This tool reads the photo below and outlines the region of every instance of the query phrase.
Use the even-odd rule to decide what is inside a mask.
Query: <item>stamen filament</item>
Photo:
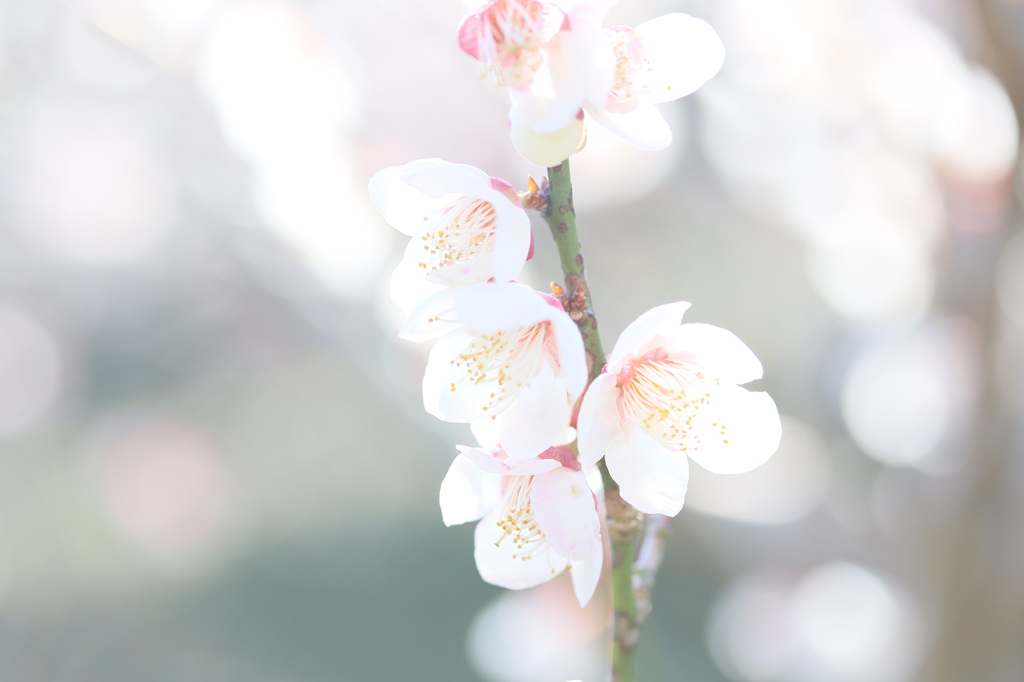
[[[534,325],[478,335],[450,362],[456,369],[465,369],[449,386],[452,393],[465,384],[493,386],[483,410],[491,414],[496,414],[522,391],[536,375],[546,354],[551,357],[550,349],[554,341],[554,335],[549,322],[545,321]]]
[[[434,224],[421,237],[423,247],[419,267],[429,272],[438,270],[454,263],[466,262],[485,252],[493,251],[493,240],[497,225],[496,211],[490,202],[471,197],[462,197],[447,205],[434,216]]]
[[[670,358],[664,351],[653,351],[626,365],[620,373],[617,383],[621,388],[617,403],[620,415],[625,420],[636,423],[667,448],[674,451],[696,450],[700,445],[701,437],[694,422],[694,417],[709,405],[712,397],[710,386],[718,382],[704,376],[699,367],[683,360]],[[715,423],[714,426],[724,438],[726,428],[724,424]]]

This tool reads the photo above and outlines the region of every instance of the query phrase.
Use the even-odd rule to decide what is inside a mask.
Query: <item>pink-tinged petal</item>
[[[516,460],[505,457],[500,451],[491,451],[459,445],[457,447],[463,455],[483,471],[492,474],[515,476],[526,476],[546,473],[561,466],[558,461],[549,459]]]
[[[443,161],[436,159],[427,159],[419,163],[415,162],[404,167],[402,178],[409,186],[433,199],[440,199],[450,195],[457,195],[481,198],[489,198],[493,193],[490,176],[474,166]]]
[[[594,545],[589,556],[583,559],[572,560],[570,567],[570,572],[576,597],[582,607],[586,606],[594,594],[601,575],[603,563],[603,544],[599,542]]]
[[[624,362],[637,357],[650,350],[652,341],[659,335],[663,336],[677,329],[681,324],[684,313],[691,306],[688,302],[681,301],[655,307],[642,315],[624,329],[608,358],[608,374],[615,374],[620,371]]]
[[[558,462],[561,466],[574,471],[581,471],[582,467],[573,452],[564,447],[550,447],[538,456],[541,459],[554,461]]]
[[[494,250],[492,255],[493,265],[493,278],[499,283],[508,282],[517,276],[528,258],[532,243],[532,233],[529,217],[519,203],[518,197],[513,193],[516,203],[507,197],[504,191],[496,190],[490,200],[496,212],[498,228],[495,233]]]
[[[561,377],[557,376],[548,362],[543,361],[540,370],[537,374],[515,399],[510,406],[495,417],[501,445],[510,458],[523,459],[536,457],[553,445],[567,428],[571,414],[571,407],[568,401],[565,384]]]
[[[775,403],[766,392],[751,392],[737,386],[723,386],[713,392],[708,404],[700,410],[694,421],[695,428],[700,437],[699,447],[688,449],[687,454],[702,467],[714,473],[725,474],[734,474],[747,472],[763,464],[777,450],[781,437],[781,423]]]
[[[720,38],[711,26],[704,21],[681,13],[674,13],[655,18],[635,28],[644,44],[643,57],[648,61],[651,69],[644,81],[647,91],[643,97],[653,103],[671,101],[690,94],[719,72],[724,61],[725,50]]]
[[[455,314],[456,296],[460,290],[451,288],[444,288],[429,296],[411,311],[399,334],[400,338],[417,342],[441,337],[463,326]]]
[[[671,452],[663,447],[639,426],[634,424],[611,442],[605,458],[611,476],[619,485],[622,498],[644,513],[658,513],[670,516],[676,515],[682,508],[688,481],[688,466],[686,456],[682,453]]]
[[[445,162],[434,159],[425,159],[412,162],[403,166],[393,167],[382,170],[370,179],[368,187],[371,201],[386,221],[393,227],[404,234],[411,236],[419,236],[427,225],[431,224],[429,219],[444,201],[436,197],[428,197],[405,181],[405,175],[411,170],[415,172],[428,171]]]
[[[461,49],[477,60],[481,59],[479,44],[479,37],[481,33],[482,23],[483,20],[480,14],[472,14],[465,17],[458,28],[458,43]]]
[[[514,106],[510,113],[510,131],[513,144],[519,153],[530,162],[543,167],[554,167],[579,150],[585,139],[585,132],[583,120],[576,117],[572,118],[564,127],[555,132],[547,133],[537,132],[531,128]]]
[[[488,334],[517,327],[529,326],[552,318],[554,312],[532,288],[517,282],[499,284],[487,282],[460,289],[456,302],[457,317],[472,331],[483,334]]]
[[[622,432],[616,401],[618,393],[615,375],[605,373],[599,376],[593,381],[584,396],[577,420],[578,444],[581,462],[585,468],[595,465],[605,454],[613,439]]]
[[[532,587],[547,581],[563,571],[568,564],[568,560],[547,546],[535,555],[525,560],[520,555],[525,551],[517,549],[511,538],[506,537],[502,540],[503,531],[497,526],[500,510],[496,510],[486,516],[476,527],[474,556],[479,573],[486,582],[509,589],[522,589]]]
[[[428,298],[444,289],[443,285],[427,281],[423,275],[423,269],[419,267],[421,247],[416,243],[420,240],[411,240],[407,246],[401,261],[394,271],[390,283],[390,296],[392,301],[407,317],[421,304]]]
[[[443,521],[448,526],[478,520],[497,505],[501,497],[501,476],[487,473],[460,453],[455,459],[441,485],[439,499]]]
[[[641,101],[636,109],[628,113],[612,113],[602,109],[588,107],[587,112],[600,124],[640,149],[655,151],[667,148],[672,143],[672,130],[653,102]]]
[[[699,366],[703,375],[720,380],[724,384],[742,384],[762,378],[763,370],[761,363],[751,350],[732,332],[716,326],[698,323],[688,323],[665,335],[669,341],[668,350],[672,356],[688,356],[688,360]]]
[[[504,179],[496,177],[491,177],[491,188],[504,196],[516,207],[522,208],[522,202],[518,194],[512,185]]]
[[[584,474],[564,468],[559,468],[548,473],[534,477],[531,501],[534,517],[546,539],[558,553],[572,560],[585,558],[592,556],[594,544],[600,544],[600,520],[597,513],[594,495],[588,485]]]
[[[504,475],[508,473],[508,467],[502,460],[498,452],[483,450],[483,449],[457,445],[457,449],[461,452],[460,456],[472,462],[478,469],[489,474],[493,474]]]
[[[588,373],[585,350],[579,328],[566,313],[556,310],[550,319],[558,347],[558,360],[570,400],[575,401],[582,393],[587,386]]]

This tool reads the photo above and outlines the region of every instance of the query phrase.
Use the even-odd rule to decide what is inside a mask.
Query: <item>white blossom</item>
[[[765,462],[777,449],[782,432],[777,408],[768,393],[748,391],[738,385],[761,378],[762,366],[751,350],[729,331],[708,324],[679,324],[689,303],[679,302],[656,307],[629,325],[619,337],[603,373],[591,385],[583,400],[577,422],[581,460],[586,467],[604,457],[610,474],[619,485],[622,498],[643,512],[676,515],[683,505],[688,479],[687,456],[715,474],[745,473]]]
[[[610,86],[596,97],[590,97],[585,106],[587,113],[604,126],[640,148],[654,150],[666,148],[672,142],[672,131],[655,105],[690,95],[719,71],[724,61],[724,46],[712,27],[702,20],[680,13],[672,13],[655,18],[636,27],[614,26],[603,31],[604,44],[599,59],[602,65],[611,65],[613,74]],[[606,69],[600,68],[593,73],[604,75]]]
[[[442,484],[439,499],[444,521],[449,526],[479,519],[475,534],[475,560],[482,578],[487,582],[510,589],[521,589],[536,586],[569,568],[577,598],[583,607],[592,597],[601,573],[603,550],[596,501],[578,462],[565,448],[549,448],[538,457],[526,460],[509,459],[501,448],[489,450],[459,446],[460,454],[452,464]]]
[[[518,274],[529,255],[532,237],[528,217],[511,185],[472,166],[433,159],[422,159],[405,165],[382,170],[369,181],[369,192],[373,203],[388,223],[404,234],[412,237],[390,283],[392,299],[405,314],[431,294],[447,286],[464,285],[491,280],[507,283]]]
[[[493,420],[496,433],[509,457],[532,458],[556,442],[568,427],[573,405],[586,387],[587,370],[582,338],[576,325],[552,296],[540,294],[524,284],[514,282],[505,284],[487,283],[445,290],[429,298],[411,314],[400,335],[413,341],[440,337],[430,352],[423,382],[423,398],[426,411],[445,421],[467,423],[482,419]]]

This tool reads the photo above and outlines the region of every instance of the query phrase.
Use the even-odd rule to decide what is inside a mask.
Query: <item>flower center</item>
[[[503,532],[494,545],[501,546],[502,542],[512,542],[517,550],[511,557],[515,560],[528,561],[542,555],[548,543],[535,518],[531,503],[533,476],[516,476],[508,478],[500,517],[496,524]],[[556,572],[552,566],[552,573]]]
[[[709,387],[717,385],[719,380],[705,377],[697,366],[682,360],[670,358],[664,349],[658,349],[626,363],[617,376],[616,384],[620,389],[616,405],[623,422],[636,422],[666,448],[673,451],[685,451],[697,449],[706,433],[700,434],[692,421],[698,412],[708,406],[712,397]],[[726,444],[726,425],[717,422],[712,425]]]
[[[608,93],[607,110],[614,113],[628,113],[636,109],[638,103],[638,96],[649,90],[644,83],[644,75],[652,70],[649,63],[643,56],[643,41],[633,28],[617,26],[605,30],[605,35],[610,39],[616,58],[616,64],[612,87]]]
[[[489,334],[479,334],[450,363],[457,368],[464,368],[465,373],[449,385],[452,393],[465,384],[474,385],[490,385],[491,389],[483,410],[493,415],[497,414],[518,395],[537,373],[545,354],[552,359],[557,358],[556,343],[550,322],[546,321],[529,326],[518,327]]]
[[[493,250],[493,239],[497,224],[497,215],[492,203],[477,198],[463,197],[450,203],[442,209],[432,231],[422,234],[423,246],[419,267],[431,272],[435,271],[455,263],[468,261],[484,252]]]
[[[544,61],[541,49],[559,28],[562,18],[557,7],[537,0],[495,0],[482,11],[478,40],[480,58],[494,75],[499,84],[518,88],[530,86]]]

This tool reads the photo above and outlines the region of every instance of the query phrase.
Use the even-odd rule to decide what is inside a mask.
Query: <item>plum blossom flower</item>
[[[720,39],[711,26],[702,20],[680,13],[671,13],[648,21],[635,28],[616,26],[604,30],[604,46],[600,58],[601,65],[611,65],[613,74],[610,86],[595,97],[588,98],[585,109],[599,123],[640,148],[654,150],[665,148],[672,142],[672,131],[655,105],[690,95],[719,71],[724,61],[724,48]],[[605,71],[600,68],[593,72],[601,79]]]
[[[550,579],[569,568],[577,598],[583,607],[592,597],[601,573],[603,550],[596,501],[578,462],[569,450],[551,447],[535,458],[522,460],[509,459],[501,448],[486,450],[458,445],[461,454],[454,460],[441,486],[439,498],[443,520],[448,526],[481,519],[475,531],[475,560],[481,576],[487,582],[510,589],[522,589],[535,586]]]
[[[492,0],[484,3],[476,12],[465,17],[458,30],[459,45],[464,51],[484,64],[486,70],[493,75],[499,84],[515,88],[528,88],[534,83],[545,64],[545,51],[549,42],[559,31],[565,22],[565,13],[555,3],[536,0]]]
[[[441,291],[425,300],[410,316],[399,335],[417,341],[440,337],[430,352],[423,382],[424,409],[444,421],[466,423],[484,419],[490,419],[507,455],[521,460],[539,455],[563,434],[570,419],[572,407],[586,386],[587,372],[584,348],[578,328],[554,297],[538,293],[526,285],[516,282],[503,284],[485,283]]]
[[[532,242],[529,219],[511,185],[472,166],[433,159],[423,159],[380,171],[369,182],[369,192],[373,203],[388,223],[401,232],[412,237],[391,281],[391,296],[396,305],[407,313],[431,294],[447,286],[464,285],[490,280],[508,282],[517,275],[528,257]]]
[[[583,400],[577,422],[581,460],[586,467],[604,457],[611,477],[619,484],[622,497],[642,512],[675,515],[682,507],[688,480],[687,455],[710,472],[724,474],[747,472],[765,462],[777,450],[782,430],[776,406],[767,393],[749,391],[737,385],[761,378],[763,368],[753,353],[731,332],[708,324],[680,324],[689,303],[678,302],[653,308],[624,329],[608,359],[605,371],[591,384]]]
[[[499,84],[508,86],[512,104],[510,115],[513,144],[531,162],[547,166],[560,162],[579,149],[585,137],[581,112],[586,99],[598,100],[612,84],[612,66],[597,59],[602,47],[600,20],[614,0],[560,0],[554,3],[535,0],[492,0],[463,20],[459,30],[459,43],[464,51],[484,63],[486,70],[494,75]]]

